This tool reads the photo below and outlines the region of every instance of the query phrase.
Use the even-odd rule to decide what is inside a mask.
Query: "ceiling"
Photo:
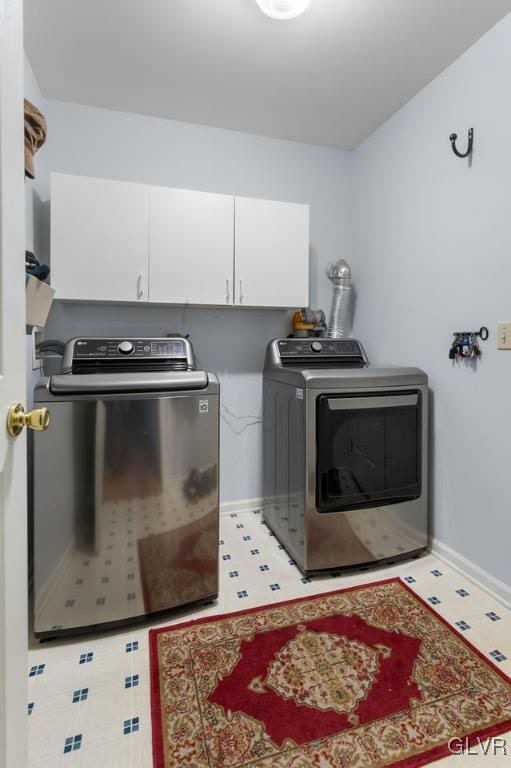
[[[289,21],[275,21],[263,15],[254,0],[25,0],[25,47],[44,96],[91,105],[169,118],[343,149],[354,148],[510,10],[511,0],[312,0],[304,15]]]

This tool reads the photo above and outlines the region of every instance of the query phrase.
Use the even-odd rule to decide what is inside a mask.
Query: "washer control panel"
[[[151,339],[147,338],[129,338],[125,339],[119,338],[80,338],[73,341],[73,359],[101,358],[106,359],[125,358],[130,356],[148,358],[182,358],[186,356],[185,340],[172,338]]]
[[[63,372],[74,374],[109,372],[125,373],[139,371],[170,371],[195,370],[195,360],[192,345],[188,339],[180,337],[159,337],[155,338],[139,337],[117,338],[93,337],[81,337],[70,340],[66,346],[63,362]]]

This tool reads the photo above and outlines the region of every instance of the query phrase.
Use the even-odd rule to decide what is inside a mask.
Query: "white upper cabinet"
[[[71,300],[147,301],[148,249],[148,208],[149,188],[145,185],[61,174],[52,174],[51,189],[51,282],[56,291],[56,297]]]
[[[233,305],[233,293],[234,200],[233,196],[161,187],[151,187],[149,199],[149,239],[150,259],[149,282],[149,301],[159,303]]]
[[[243,306],[294,307],[308,306],[309,299],[309,206],[300,204],[236,197],[235,202],[235,304]]]
[[[308,305],[309,267],[309,207],[305,205],[248,198],[61,174],[52,174],[51,203],[51,282],[58,298],[66,300],[257,307],[299,307]]]

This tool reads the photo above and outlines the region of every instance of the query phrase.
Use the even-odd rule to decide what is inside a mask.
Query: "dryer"
[[[267,347],[263,378],[263,517],[304,573],[387,562],[419,554],[428,544],[428,377],[420,368],[370,365],[361,344],[357,339],[274,339]]]

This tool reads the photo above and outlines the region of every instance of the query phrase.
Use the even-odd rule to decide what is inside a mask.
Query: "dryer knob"
[[[128,355],[132,353],[134,349],[132,342],[128,341],[122,341],[118,346],[118,350],[120,354],[124,355]]]
[[[311,350],[316,353],[320,353],[321,352],[323,348],[321,343],[317,341],[313,341],[311,345]]]

